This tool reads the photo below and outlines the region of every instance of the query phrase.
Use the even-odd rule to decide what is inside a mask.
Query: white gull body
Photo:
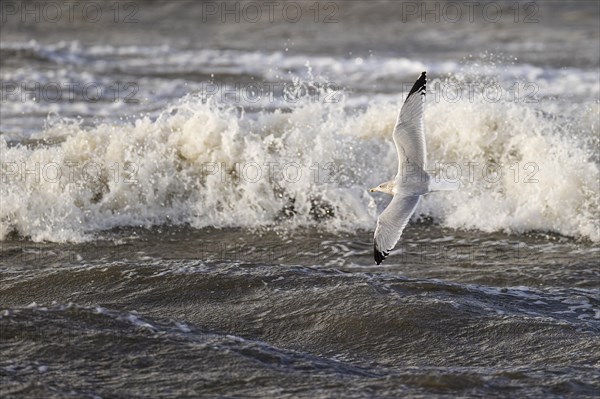
[[[389,254],[399,240],[403,231],[415,210],[422,195],[433,191],[450,190],[456,190],[459,186],[459,182],[436,181],[424,170],[427,159],[423,116],[426,91],[426,72],[423,72],[410,91],[400,112],[393,133],[393,139],[396,146],[398,158],[398,171],[394,180],[383,183],[369,191],[374,192],[381,192],[393,195],[393,199],[379,217],[374,235],[374,260],[379,265]]]

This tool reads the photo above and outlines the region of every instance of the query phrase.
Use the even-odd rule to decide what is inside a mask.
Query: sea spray
[[[276,225],[286,228],[316,226],[332,232],[371,228],[387,199],[369,195],[366,190],[374,184],[392,178],[398,168],[391,132],[404,95],[391,102],[374,98],[358,109],[349,105],[348,96],[339,96],[335,102],[314,102],[314,95],[288,104],[288,110],[241,112],[235,107],[191,94],[164,109],[157,117],[142,116],[129,123],[102,123],[88,127],[67,122],[51,125],[37,136],[37,144],[10,143],[1,135],[2,173],[0,239],[13,232],[36,241],[79,241],[89,239],[91,234],[116,227],[190,224],[194,227],[240,227],[251,228]],[[492,102],[482,96],[454,101],[428,101],[425,116],[430,172],[454,177],[462,183],[459,192],[426,195],[414,217],[431,216],[434,221],[448,227],[513,232],[541,230],[598,241],[598,189],[599,167],[585,141],[597,126],[589,126],[589,116],[578,123],[576,113],[567,121],[542,112],[533,105],[509,101]],[[579,113],[597,112],[580,108]]]

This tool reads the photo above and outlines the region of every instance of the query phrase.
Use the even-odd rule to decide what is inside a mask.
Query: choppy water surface
[[[567,240],[544,237],[487,236],[483,239],[417,224],[405,235],[404,246],[386,267],[372,268],[370,234],[335,236],[313,232],[296,233],[291,236],[235,230],[218,231],[176,230],[115,234],[91,244],[55,245],[5,243],[2,275],[4,350],[8,355],[2,365],[8,392],[62,396],[74,389],[73,395],[167,395],[298,396],[302,397],[427,395],[442,396],[452,393],[466,395],[594,396],[597,392],[599,313],[597,251]]]
[[[0,74],[3,90],[0,136],[2,183],[0,190],[0,368],[2,397],[451,397],[599,397],[600,391],[599,147],[599,10],[597,2],[521,4],[516,23],[512,3],[500,3],[504,17],[496,24],[480,16],[472,22],[422,21],[394,2],[334,2],[337,23],[314,23],[313,17],[297,22],[222,23],[217,17],[204,22],[202,7],[189,2],[139,3],[136,23],[68,21],[34,23],[11,17],[0,27]],[[426,120],[430,172],[460,176],[461,191],[429,195],[422,201],[400,244],[381,267],[372,265],[372,228],[388,199],[366,191],[396,173],[396,157],[390,134],[406,90],[423,69],[430,76]],[[73,82],[101,88],[99,99],[77,89],[70,98],[30,90],[24,83],[57,88]],[[534,10],[537,23],[521,21]]]

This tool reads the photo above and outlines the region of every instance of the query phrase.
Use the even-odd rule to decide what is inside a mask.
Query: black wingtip
[[[377,265],[381,264],[384,259],[385,261],[385,259],[389,253],[390,252],[387,252],[379,251],[376,245],[374,245],[374,258]]]
[[[407,99],[414,93],[418,92],[423,95],[425,95],[427,79],[426,76],[426,71],[424,71],[417,80],[410,91],[407,97]]]

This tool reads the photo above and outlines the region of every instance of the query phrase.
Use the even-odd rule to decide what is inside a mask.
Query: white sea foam
[[[390,133],[403,97],[388,103],[373,98],[360,112],[348,106],[348,102],[322,103],[307,100],[292,104],[290,112],[261,112],[247,114],[190,96],[163,110],[158,118],[141,117],[133,123],[107,124],[85,127],[65,121],[48,127],[36,138],[60,140],[58,144],[38,146],[12,146],[0,135],[0,151],[3,160],[0,219],[0,239],[13,231],[37,241],[80,241],[90,238],[92,233],[120,226],[143,226],[187,223],[195,227],[218,226],[258,227],[276,224],[288,228],[315,224],[332,231],[373,228],[381,198],[368,195],[367,188],[394,175],[396,168],[396,156]],[[425,110],[430,169],[435,171],[437,162],[454,162],[461,166],[463,188],[457,192],[427,196],[415,214],[430,216],[447,227],[514,232],[542,230],[599,241],[599,166],[586,142],[598,132],[598,104],[568,109],[568,117],[553,117],[523,103],[472,101],[464,99],[457,102],[431,102]],[[498,164],[503,175],[491,174],[484,178],[483,167]],[[468,161],[476,167],[470,182]]]

